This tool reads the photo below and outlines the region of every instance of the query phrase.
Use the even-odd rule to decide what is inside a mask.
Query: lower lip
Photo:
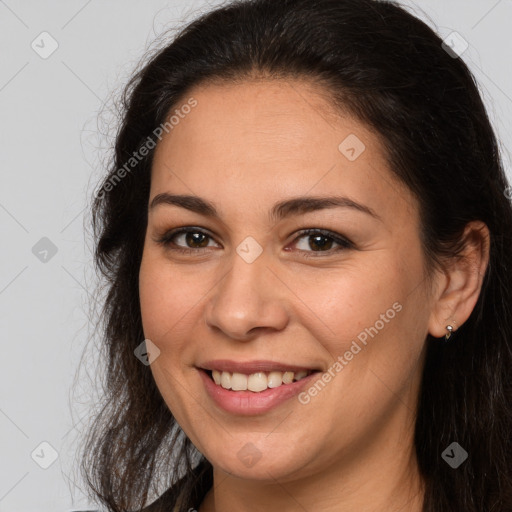
[[[288,384],[284,384],[275,388],[269,388],[260,392],[227,390],[214,382],[206,371],[200,369],[199,372],[204,383],[207,392],[211,399],[221,408],[229,413],[243,415],[255,415],[264,413],[276,407],[291,398],[299,394],[303,388],[307,386],[312,380],[318,377],[319,372],[315,372],[308,376],[298,381]]]

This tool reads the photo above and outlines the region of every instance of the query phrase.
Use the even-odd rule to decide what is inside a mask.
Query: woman
[[[512,510],[511,432],[512,288],[512,212],[497,142],[473,78],[463,61],[426,25],[393,3],[370,0],[243,0],[213,10],[185,28],[173,42],[154,55],[126,88],[124,119],[117,136],[111,168],[95,198],[96,260],[109,285],[104,313],[107,359],[106,402],[90,431],[83,466],[91,488],[108,510],[185,511],[261,510],[478,512]]]

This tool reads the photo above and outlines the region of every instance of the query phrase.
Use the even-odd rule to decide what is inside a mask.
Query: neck
[[[295,512],[299,510],[314,510],[320,512],[387,512],[391,510],[403,512],[421,512],[424,494],[423,483],[419,472],[410,428],[408,439],[398,436],[391,441],[389,437],[379,435],[366,449],[357,448],[342,463],[325,468],[320,472],[293,480],[269,479],[265,481],[252,481],[234,477],[214,467],[212,486],[198,512],[226,512],[234,510],[245,512],[264,510],[272,512]]]
[[[330,462],[310,465],[321,469],[305,474],[303,467],[294,475],[278,478],[271,475],[264,481],[239,478],[214,467],[213,474],[213,484],[199,508],[199,512],[253,512],[264,510],[271,512],[295,512],[299,510],[314,510],[320,512],[423,512],[424,482],[419,471],[414,441],[414,436],[419,382],[421,377],[419,372],[403,391],[385,417],[356,442],[344,449],[343,453],[331,454]]]

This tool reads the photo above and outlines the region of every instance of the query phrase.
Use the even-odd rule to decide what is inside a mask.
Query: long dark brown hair
[[[236,82],[258,75],[274,78],[309,78],[326,88],[333,106],[351,114],[377,132],[385,146],[391,170],[417,196],[421,217],[421,238],[430,269],[438,267],[444,258],[457,256],[465,224],[481,219],[490,229],[490,259],[480,295],[472,314],[447,344],[429,335],[415,430],[415,449],[426,488],[423,512],[500,512],[512,510],[512,211],[499,146],[474,78],[462,59],[446,51],[439,36],[428,26],[394,2],[370,0],[239,0],[215,9],[190,23],[162,48],[152,54],[127,85],[122,98],[123,113],[108,172],[94,197],[92,209],[96,264],[107,290],[100,327],[106,358],[102,408],[89,427],[81,468],[94,497],[112,512],[140,510],[159,489],[170,489],[154,510],[169,510],[181,494],[181,512],[197,506],[212,483],[212,465],[192,446],[161,397],[149,368],[134,357],[134,350],[144,339],[139,300],[138,277],[145,235],[153,148],[142,158],[138,152],[194,86],[213,80]],[[455,470],[442,459],[442,453],[454,440],[468,452],[468,459]],[[137,162],[126,165],[137,152]]]

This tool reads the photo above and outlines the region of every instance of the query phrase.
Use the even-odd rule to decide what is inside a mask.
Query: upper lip
[[[206,370],[214,370],[245,374],[249,375],[250,374],[260,372],[283,371],[297,372],[300,371],[317,371],[318,369],[305,366],[266,360],[255,360],[243,362],[223,359],[224,360],[215,360],[207,361],[198,365],[199,368]]]

